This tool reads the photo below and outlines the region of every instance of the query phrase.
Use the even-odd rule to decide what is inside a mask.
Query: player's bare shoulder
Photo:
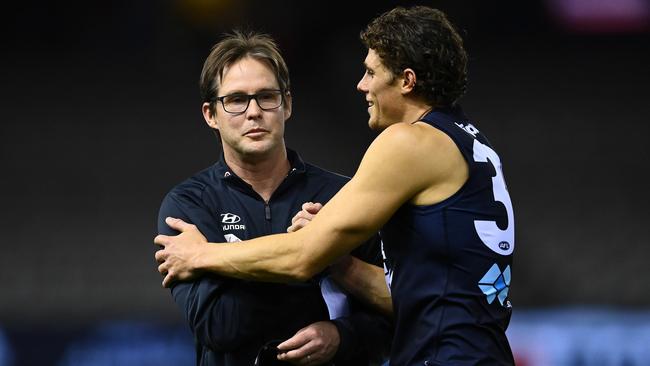
[[[454,157],[463,160],[462,156],[457,146],[451,138],[445,133],[440,130],[425,123],[396,123],[386,128],[376,139],[371,146],[371,149],[376,150],[380,155],[389,154],[392,160],[400,161],[404,160],[408,161],[411,168],[417,168],[418,163],[423,163],[423,165],[430,167],[432,162],[440,161],[440,163],[449,162],[449,158]]]
[[[419,169],[422,173],[427,176],[428,183],[426,188],[413,198],[412,203],[419,205],[428,205],[438,203],[449,197],[459,190],[467,180],[469,176],[469,168],[458,146],[448,134],[426,123],[422,123],[418,122],[411,125],[418,135],[422,137],[422,141],[419,146],[420,152],[425,158],[420,161]]]
[[[371,148],[377,148],[383,150],[389,151],[392,155],[396,155],[404,158],[411,159],[418,156],[422,149],[426,149],[427,137],[420,127],[414,124],[404,123],[396,123],[389,126],[379,134],[371,146]]]

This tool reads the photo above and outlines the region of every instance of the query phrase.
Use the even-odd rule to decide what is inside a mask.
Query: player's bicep
[[[368,149],[357,171],[350,181],[329,201],[313,221],[321,219],[327,222],[324,226],[330,232],[337,233],[345,239],[349,236],[351,240],[355,240],[357,245],[360,241],[368,238],[384,225],[397,209],[426,186],[426,177],[423,177],[417,166],[418,154],[417,136],[406,126],[395,129],[387,130],[378,137]]]

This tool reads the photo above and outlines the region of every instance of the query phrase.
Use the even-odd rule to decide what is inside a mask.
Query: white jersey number
[[[511,255],[514,249],[514,218],[512,205],[510,197],[508,193],[502,171],[500,159],[494,150],[475,139],[473,147],[473,157],[476,162],[489,162],[494,166],[496,174],[492,179],[492,184],[494,200],[500,202],[505,206],[507,213],[507,226],[504,231],[498,227],[495,221],[477,220],[474,221],[475,228],[478,235],[485,245],[493,251],[501,255]]]

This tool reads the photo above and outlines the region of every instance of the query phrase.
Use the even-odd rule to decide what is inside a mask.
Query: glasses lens
[[[261,109],[272,109],[277,108],[281,105],[282,101],[282,96],[281,92],[277,91],[271,91],[267,92],[262,92],[257,95],[257,101]]]
[[[233,113],[239,113],[244,112],[247,108],[249,99],[247,95],[243,94],[235,94],[229,95],[224,97],[222,101],[224,109],[228,112]]]

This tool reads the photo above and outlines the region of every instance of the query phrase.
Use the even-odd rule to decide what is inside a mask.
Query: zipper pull
[[[271,220],[271,212],[270,207],[268,203],[269,202],[265,202],[265,216],[266,220]]]

